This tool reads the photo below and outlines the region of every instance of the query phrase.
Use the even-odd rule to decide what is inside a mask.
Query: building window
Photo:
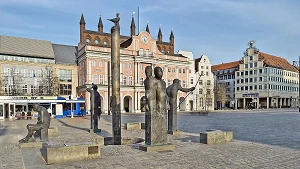
[[[207,80],[207,85],[211,85],[211,80]]]
[[[206,76],[210,75],[209,74],[209,72],[206,72]]]
[[[123,78],[123,85],[127,85],[127,77],[125,75]]]
[[[201,66],[201,69],[204,69],[204,66]]]
[[[106,39],[103,43],[104,46],[107,46],[107,42]]]
[[[207,65],[206,67],[207,71],[209,68]]]
[[[133,64],[129,63],[129,69],[132,69],[132,65]]]
[[[248,64],[245,64],[245,69],[249,68],[248,67]]]
[[[172,68],[172,72],[175,72],[175,68]]]
[[[72,93],[72,85],[70,84],[60,84],[60,95],[71,95]]]
[[[203,85],[203,80],[199,80],[199,84],[202,85]]]
[[[27,85],[23,85],[22,88],[23,95],[24,93],[26,95],[28,92],[28,86]]]
[[[92,83],[97,84],[98,80],[97,75],[95,73],[93,76]]]
[[[239,87],[237,87],[237,91],[239,91]]]
[[[88,37],[86,40],[87,45],[89,42],[90,44],[90,39]]]
[[[257,67],[257,62],[254,62],[254,67]]]
[[[259,74],[262,74],[262,69],[259,69]]]
[[[253,68],[253,63],[248,64],[250,65],[250,68]]]
[[[92,60],[92,66],[96,66],[96,60]]]
[[[169,79],[168,81],[168,86],[172,85],[171,84],[171,81]]]
[[[145,67],[141,64],[140,66],[140,70],[143,70],[144,68]]]
[[[202,94],[203,93],[203,89],[199,89],[199,94]]]
[[[32,85],[31,86],[31,94],[34,95],[35,95],[36,90],[36,86]]]
[[[249,60],[252,61],[253,60],[253,56],[249,56]]]
[[[59,70],[59,76],[60,82],[72,82],[72,70]]]
[[[181,73],[181,69],[179,69],[179,73]]]
[[[207,89],[206,94],[209,95],[211,94],[211,90],[209,89]]]
[[[103,62],[101,61],[99,61],[99,66],[102,67],[103,67]]]
[[[140,85],[143,85],[144,83],[144,78],[140,78]]]
[[[185,73],[185,69],[183,69],[183,73]]]
[[[193,79],[190,79],[190,84],[193,85]]]
[[[126,68],[127,67],[126,63],[123,63],[123,68]]]
[[[31,70],[30,73],[30,77],[35,77],[35,70]]]
[[[129,85],[133,85],[133,81],[131,80],[134,79],[130,76],[129,78],[128,76],[129,84]]]
[[[171,68],[169,66],[168,68],[168,72],[171,72]]]
[[[183,87],[186,87],[186,82],[187,81],[183,80]]]
[[[99,42],[96,38],[95,43],[95,44],[99,44]]]
[[[104,75],[99,75],[99,84],[104,84]]]
[[[241,73],[237,72],[237,76],[239,76],[239,74]]]

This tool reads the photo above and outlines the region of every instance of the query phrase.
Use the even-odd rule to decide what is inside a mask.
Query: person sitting
[[[27,125],[28,133],[26,137],[18,141],[21,143],[28,143],[29,139],[33,137],[34,132],[44,129],[48,129],[50,125],[50,121],[51,119],[49,114],[47,110],[43,107],[37,104],[34,104],[33,107],[34,110],[38,112],[38,120],[37,124],[29,124]],[[46,135],[46,140],[48,137],[48,135]],[[45,141],[44,139],[43,141]]]

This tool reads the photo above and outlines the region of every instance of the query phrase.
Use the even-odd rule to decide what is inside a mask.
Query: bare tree
[[[19,69],[13,68],[12,68],[7,72],[7,76],[6,74],[1,81],[2,85],[0,86],[4,87],[4,91],[5,95],[14,96],[22,95],[23,93],[22,88],[21,84],[22,85],[24,81],[23,76],[19,73]]]
[[[228,99],[227,95],[226,94],[226,87],[225,83],[221,82],[219,82],[215,84],[214,94],[215,96],[215,102],[216,100],[217,104],[220,104],[220,108],[222,108],[222,106]]]
[[[212,103],[213,93],[211,84],[207,84],[206,81],[202,87],[202,89],[199,89],[199,93],[196,96],[198,101],[198,105],[196,107],[197,110],[209,110],[209,109],[212,105]]]
[[[43,71],[42,69],[42,76],[39,80],[39,84],[38,91],[39,95],[54,96],[58,96],[59,94],[59,80],[58,76],[54,73],[54,71],[52,67],[47,66]]]

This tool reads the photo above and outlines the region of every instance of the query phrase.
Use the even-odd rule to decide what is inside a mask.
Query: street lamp
[[[298,97],[298,108],[300,113],[300,108],[299,104],[300,98],[300,73],[299,75],[300,67],[300,57],[299,55],[299,60],[297,61],[293,61],[293,67],[294,65],[297,69],[298,71],[298,86],[299,84],[298,89],[299,94]]]

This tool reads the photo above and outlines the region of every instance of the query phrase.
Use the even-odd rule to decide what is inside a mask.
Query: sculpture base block
[[[168,131],[168,134],[175,136],[177,136],[181,135],[181,132],[177,130],[178,131]]]
[[[22,148],[42,148],[42,146],[43,142],[29,142],[27,143],[19,143],[19,147]]]
[[[200,134],[200,143],[209,144],[217,144],[231,142],[233,139],[233,132],[231,131],[212,130],[208,130],[207,132],[201,133]]]
[[[42,146],[41,153],[47,164],[52,164],[66,162],[77,161],[93,159],[100,158],[101,154],[100,151],[100,147],[97,143],[91,142],[87,142],[85,143],[75,143],[63,144],[43,143]]]
[[[162,145],[156,145],[152,146],[148,145],[140,145],[139,148],[140,150],[148,152],[173,152],[175,150],[175,146],[171,144],[166,144]]]
[[[92,140],[96,142],[96,144],[97,142],[99,146],[104,146],[104,137],[96,135],[97,134],[93,134],[93,136]]]
[[[128,130],[141,130],[141,123],[139,122],[134,122],[132,123],[125,123],[125,129]]]

